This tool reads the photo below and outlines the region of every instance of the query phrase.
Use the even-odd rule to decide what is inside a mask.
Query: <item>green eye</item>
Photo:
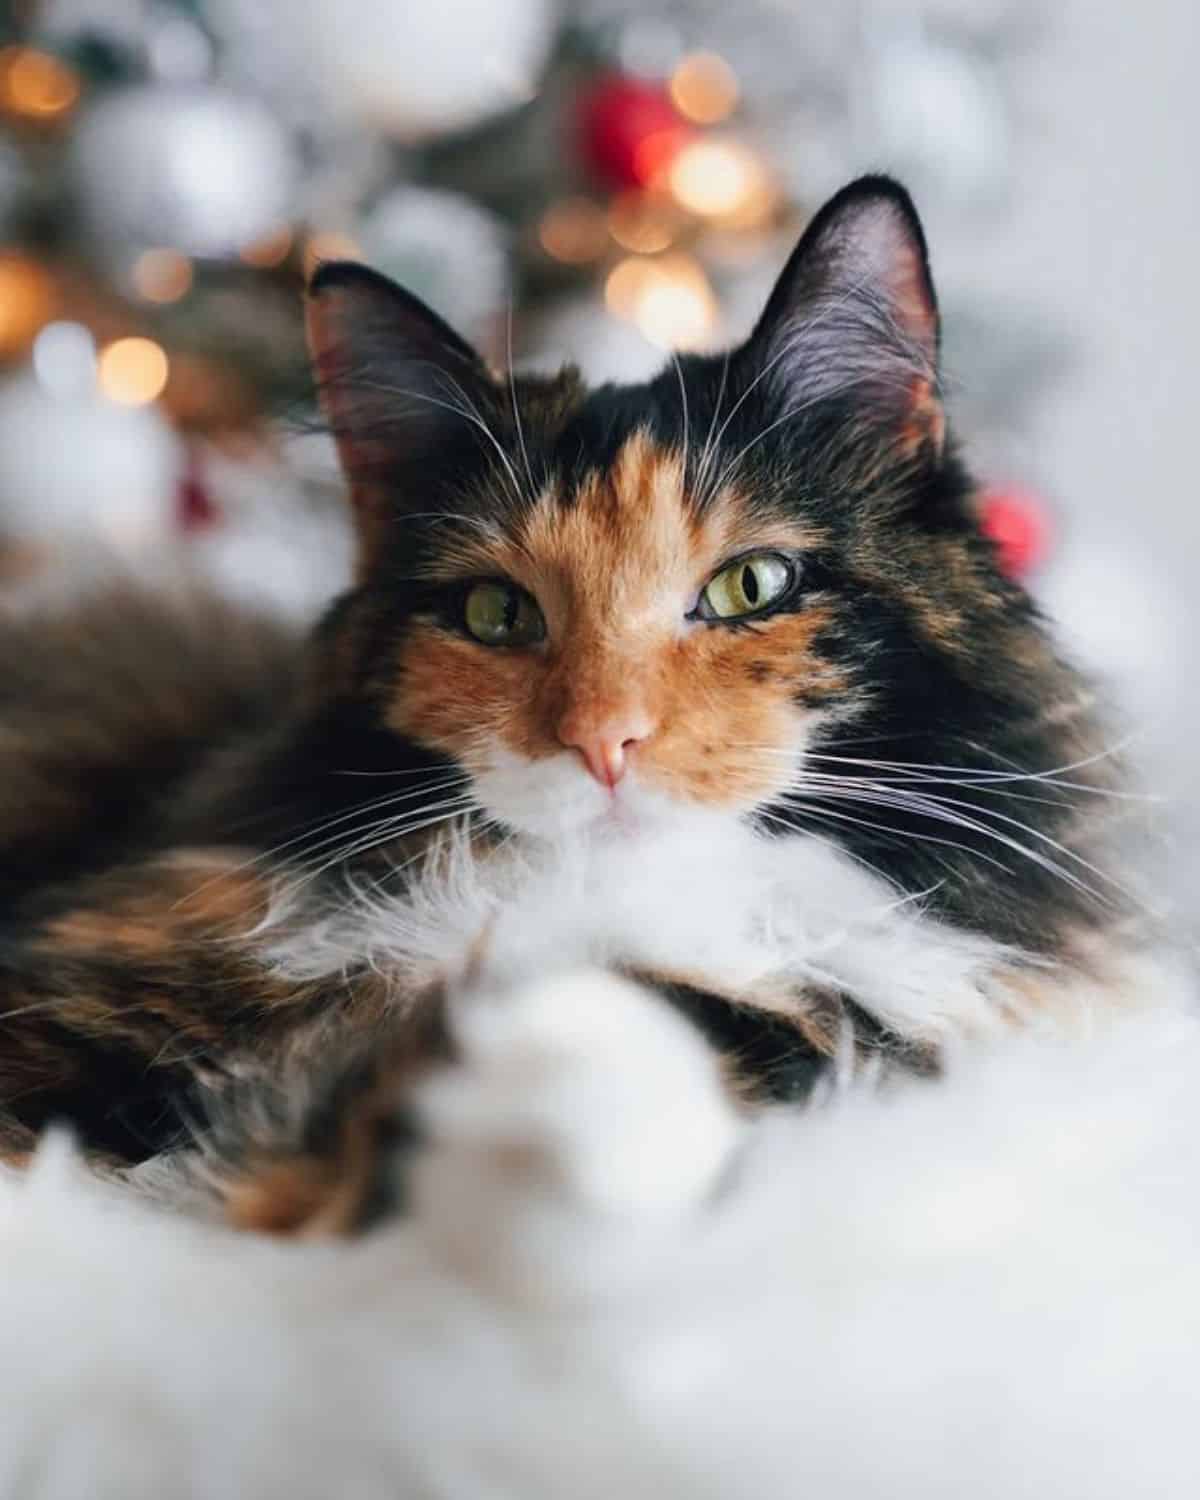
[[[467,630],[477,641],[490,646],[521,646],[541,640],[544,635],[544,622],[537,605],[529,595],[512,584],[500,582],[483,582],[473,586],[465,598],[464,621]]]
[[[698,612],[702,618],[733,619],[758,613],[787,593],[793,583],[794,571],[792,564],[776,553],[760,553],[741,558],[715,575],[702,592]]]

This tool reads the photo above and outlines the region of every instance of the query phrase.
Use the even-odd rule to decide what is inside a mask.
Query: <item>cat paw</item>
[[[499,1270],[554,1279],[568,1260],[577,1275],[581,1244],[592,1257],[618,1244],[622,1254],[670,1237],[711,1195],[737,1150],[744,1125],[721,1084],[716,1056],[694,1028],[641,986],[602,970],[582,970],[500,985],[479,974],[450,1001],[450,1026],[459,1060],[421,1084],[416,1102],[430,1144],[413,1167],[412,1195],[417,1220],[463,1268],[494,1277]]]

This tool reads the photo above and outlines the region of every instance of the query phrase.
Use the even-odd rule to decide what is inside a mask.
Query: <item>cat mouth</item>
[[[552,842],[576,837],[624,840],[675,825],[688,816],[688,804],[646,785],[636,774],[628,773],[614,786],[601,786],[575,759],[564,756],[541,762],[522,762],[511,756],[497,757],[487,770],[475,777],[475,796],[488,815],[514,831]]]
[[[593,837],[603,841],[635,840],[661,833],[688,821],[695,810],[688,805],[626,777],[618,786],[604,789],[599,797],[585,808],[579,808],[575,829],[586,837]]]

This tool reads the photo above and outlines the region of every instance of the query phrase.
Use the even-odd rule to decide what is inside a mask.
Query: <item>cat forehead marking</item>
[[[543,492],[521,527],[519,542],[538,570],[552,575],[557,584],[587,585],[592,592],[620,595],[671,581],[681,569],[687,569],[706,541],[703,524],[685,500],[683,460],[678,452],[657,446],[645,432],[637,432],[626,441],[608,471],[593,471],[571,495]]]
[[[752,507],[747,497],[728,484],[703,507],[696,506],[687,491],[683,456],[677,448],[658,445],[648,433],[638,429],[624,443],[608,469],[591,471],[569,494],[552,485],[540,494],[511,534],[480,539],[475,557],[463,560],[482,571],[499,571],[527,588],[546,608],[557,595],[563,604],[588,605],[606,611],[652,609],[656,601],[675,601],[679,595],[695,594],[709,572],[731,556],[757,548],[796,551],[815,545],[820,539],[815,529],[783,515],[773,518]]]

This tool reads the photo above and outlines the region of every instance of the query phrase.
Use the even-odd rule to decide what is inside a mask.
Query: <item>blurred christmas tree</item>
[[[1003,213],[1020,133],[1008,95],[1013,61],[1030,39],[1016,4],[818,0],[783,7],[766,0],[563,0],[30,0],[17,6],[0,51],[0,353],[0,533],[12,556],[34,544],[101,535],[127,549],[276,516],[299,495],[317,509],[334,484],[325,454],[286,439],[281,418],[307,390],[298,293],[319,258],[360,255],[425,298],[500,363],[579,361],[592,376],[633,379],[656,365],[665,349],[719,347],[745,332],[808,212],[857,171],[882,167],[899,173],[934,217],[953,378],[966,393],[958,414],[994,476],[1028,480],[1024,424],[1055,353],[1041,310],[955,301],[954,258]],[[1015,489],[995,504],[1013,567],[1028,567],[1042,545],[1040,505]]]

